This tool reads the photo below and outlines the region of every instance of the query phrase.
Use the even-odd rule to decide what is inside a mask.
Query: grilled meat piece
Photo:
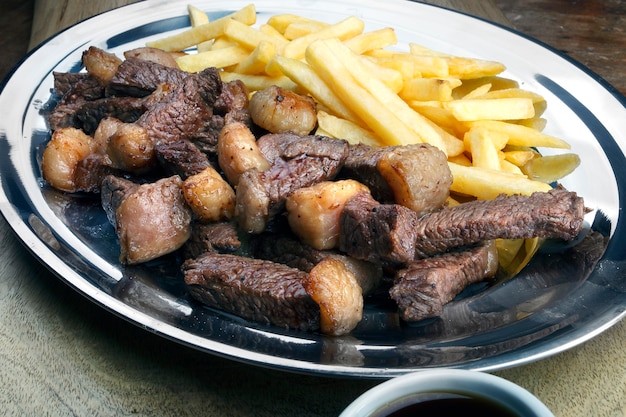
[[[437,148],[427,144],[417,144],[402,146],[394,146],[375,148],[360,144],[350,146],[348,157],[341,172],[340,176],[354,179],[366,185],[376,200],[383,203],[398,203],[413,209],[419,214],[423,214],[440,209],[447,199],[452,181],[452,176],[447,163],[447,156]]]
[[[119,66],[113,77],[109,81],[107,85],[107,95],[112,96],[121,96],[144,97],[152,93],[159,85],[167,83],[175,85],[181,83],[189,74],[177,68],[172,68],[158,63],[137,58],[130,57],[124,60]]]
[[[249,92],[244,83],[240,80],[235,80],[223,84],[221,92],[214,105],[214,110],[217,114],[224,115],[231,112],[240,111],[247,112],[249,100]]]
[[[88,101],[97,99],[105,96],[105,87],[98,79],[87,73],[77,73],[53,72],[54,82],[54,89],[55,93],[63,97],[65,101],[75,101],[79,99]]]
[[[377,169],[377,165],[380,160],[388,151],[388,147],[372,147],[363,144],[349,145],[349,153],[341,172],[340,176],[354,179],[368,186],[374,199],[383,203],[390,203],[395,202],[394,198],[393,191],[387,182]]]
[[[557,187],[548,192],[537,192],[529,196],[516,195],[512,196],[499,196],[492,200],[478,200],[451,207],[447,207],[420,219],[416,226],[416,235],[415,246],[417,258],[428,257],[452,248],[498,238],[511,239],[536,237],[569,240],[574,239],[582,229],[585,210],[583,199],[573,192]]]
[[[268,221],[284,209],[285,199],[296,189],[315,184],[321,181],[332,179],[341,168],[347,155],[347,141],[318,136],[310,136],[302,137],[291,134],[265,135],[258,140],[257,144],[268,161],[272,164],[269,169],[261,172],[255,169],[247,171],[240,177],[236,193],[237,197],[236,210],[239,223],[244,230],[253,233],[259,233],[263,231]]]
[[[339,249],[355,258],[375,262],[382,262],[389,265],[402,264],[414,259],[415,253],[416,228],[418,216],[415,212],[403,206],[396,204],[380,204],[368,193],[362,192],[348,200],[340,217],[340,234]]]
[[[382,269],[380,265],[360,260],[347,256],[336,251],[326,250],[318,250],[286,234],[262,233],[251,238],[250,245],[251,253],[256,257],[280,263],[308,272],[316,265],[325,259],[330,258],[341,261],[354,275],[361,288],[363,294],[369,293],[378,286],[382,279]]]
[[[216,68],[210,68],[198,73],[189,74],[178,84],[174,85],[169,94],[165,94],[164,99],[152,106],[137,120],[137,124],[145,128],[155,145],[193,138],[197,131],[201,131],[206,122],[212,115],[212,107],[220,93],[222,83]]]
[[[145,99],[130,97],[108,97],[91,101],[87,101],[75,110],[73,117],[71,126],[79,128],[89,135],[93,135],[97,128],[101,120],[107,117],[113,117],[125,123],[132,123],[138,120],[141,115],[146,112],[147,108]]]
[[[411,262],[405,268],[398,271],[394,279],[394,284],[389,292],[392,299],[397,303],[401,317],[406,321],[417,321],[427,318],[441,315],[444,305],[452,300],[464,289],[471,284],[494,276],[498,267],[497,251],[492,240],[475,246]]]
[[[185,261],[182,267],[185,281],[192,296],[204,304],[260,323],[302,330],[317,330],[319,326],[320,311],[318,306],[304,290],[303,281],[307,274],[297,269],[269,261],[244,257],[228,254],[219,254],[208,252],[199,257]]]
[[[185,244],[183,248],[184,257],[188,259],[195,258],[206,252],[229,253],[233,253],[240,249],[242,243],[238,235],[238,228],[236,222],[218,222],[216,223],[194,223],[192,229],[191,237]]]
[[[92,154],[78,162],[74,175],[77,190],[92,193],[100,193],[102,184],[105,178],[109,175],[119,174],[119,171],[107,165],[104,161],[104,157],[99,154]]]
[[[178,175],[184,180],[190,176],[200,173],[206,168],[212,166],[207,156],[202,152],[189,140],[180,140],[169,143],[163,143],[155,147],[156,157],[160,165],[170,175]]]
[[[365,193],[361,193],[347,202],[341,217],[340,249],[356,258],[395,264],[400,264],[442,253],[455,248],[498,238],[510,239],[539,237],[571,240],[581,231],[585,209],[583,200],[574,193],[558,188],[545,193],[538,192],[528,196],[500,196],[493,200],[478,200],[443,209],[420,218],[415,212],[395,204],[379,204]]]
[[[191,233],[191,211],[184,201],[181,187],[182,181],[177,175],[151,183],[139,185],[127,180],[110,175],[104,179],[101,193],[102,205],[110,222],[114,225],[121,245],[120,262],[124,264],[134,264],[148,261],[174,251],[182,246],[187,240]]]

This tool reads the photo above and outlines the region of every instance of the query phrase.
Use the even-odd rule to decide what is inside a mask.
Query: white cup
[[[492,413],[482,415],[499,415],[494,412],[499,411],[501,416],[530,417],[555,417],[548,408],[527,390],[511,382],[497,376],[477,371],[446,369],[420,371],[393,378],[369,390],[360,396],[343,411],[340,417],[385,417],[395,412],[400,415],[399,408],[404,408],[407,416],[409,408],[416,412],[421,409],[420,414],[414,414],[425,417],[430,414],[424,414],[426,407],[438,406],[440,411],[445,407],[452,407],[453,402],[457,405],[462,404],[463,415],[475,415],[470,411],[470,407],[489,407]],[[439,412],[431,415],[445,415]]]

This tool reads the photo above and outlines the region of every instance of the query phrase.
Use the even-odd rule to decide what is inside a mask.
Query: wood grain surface
[[[0,408],[5,416],[43,415],[60,416],[335,416],[361,393],[380,382],[297,375],[248,365],[193,350],[138,328],[79,295],[37,262],[13,234],[4,219],[0,219]],[[617,0],[597,1],[535,0],[453,1],[428,1],[473,14],[517,29],[571,55],[626,93],[626,23],[626,2]],[[626,322],[622,322],[586,343],[551,358],[495,373],[524,387],[540,398],[558,417],[581,416],[626,417],[626,351],[622,348],[626,335]],[[0,77],[4,77],[27,51],[58,31],[87,17],[134,1],[112,0],[4,0],[0,5],[0,48],[5,56],[0,61]]]

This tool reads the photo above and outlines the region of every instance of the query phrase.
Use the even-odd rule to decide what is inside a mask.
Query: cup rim
[[[478,395],[492,400],[508,408],[521,415],[531,417],[554,417],[553,413],[536,397],[527,390],[516,384],[501,377],[480,371],[453,369],[440,369],[419,371],[392,378],[370,389],[359,396],[338,417],[368,416],[392,402],[411,395],[421,393],[448,392],[469,395]]]

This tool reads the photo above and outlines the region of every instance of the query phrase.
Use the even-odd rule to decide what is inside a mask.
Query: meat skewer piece
[[[185,281],[192,296],[201,302],[211,307],[222,310],[259,323],[270,324],[280,327],[304,330],[319,330],[320,308],[307,293],[302,284],[308,273],[287,266],[269,261],[228,254],[220,254],[208,252],[197,258],[185,261],[182,266]]]
[[[436,147],[426,144],[417,144],[402,146],[392,146],[376,148],[361,144],[350,146],[348,155],[340,176],[354,179],[367,185],[375,199],[382,203],[398,203],[410,208],[420,214],[424,214],[440,209],[446,201],[452,181],[452,176],[447,161],[446,155]]]
[[[259,233],[265,230],[266,225],[273,217],[284,209],[286,199],[294,190],[334,178],[340,169],[347,155],[347,141],[318,136],[301,137],[294,135],[285,134],[286,141],[278,143],[277,147],[267,154],[264,150],[263,138],[258,139],[259,147],[266,158],[271,164],[270,168],[262,172],[256,169],[252,169],[245,172],[240,176],[236,192],[236,215],[243,230],[252,233]],[[268,135],[275,137],[283,135]]]
[[[240,249],[242,243],[238,235],[238,229],[237,224],[232,220],[227,222],[219,222],[203,224],[204,223],[197,223],[193,224],[192,231],[190,238],[183,247],[183,253],[186,258],[196,258],[206,252],[229,253],[233,253]]]
[[[110,175],[104,179],[101,193],[102,205],[110,222],[114,225],[120,242],[120,263],[125,264],[135,264],[149,261],[178,249],[186,242],[191,233],[191,225],[192,214],[184,199],[181,186],[183,181],[177,176],[168,177],[152,183],[139,185],[121,178]]]
[[[469,248],[451,252],[411,262],[405,268],[398,271],[395,276],[394,283],[389,292],[390,296],[398,305],[400,316],[406,321],[417,321],[427,318],[441,315],[445,304],[449,302],[464,289],[471,284],[494,276],[498,267],[498,257],[494,242],[490,241]]]
[[[184,139],[192,139],[196,133],[205,128],[206,120],[210,119],[213,113],[212,107],[220,93],[222,84],[219,74],[215,68],[209,68],[198,73],[189,74],[178,84],[172,85],[170,93],[164,95],[163,99],[151,107],[135,122],[147,130],[149,136],[155,145],[172,142]]]
[[[585,211],[583,199],[574,193],[558,187],[548,192],[538,192],[531,195],[500,196],[492,200],[478,200],[443,209],[421,218],[413,211],[397,204],[379,204],[368,193],[359,193],[347,202],[341,217],[340,249],[354,257],[371,261],[379,261],[396,265],[431,256],[456,248],[498,238],[510,239],[539,237],[572,240],[582,229]]]
[[[330,250],[319,250],[285,234],[264,233],[252,237],[250,243],[252,254],[256,257],[282,263],[304,271],[309,272],[324,259],[331,258],[341,261],[353,274],[360,286],[362,293],[366,295],[374,290],[381,283],[383,275],[382,267],[380,265],[353,258],[339,252]]]

